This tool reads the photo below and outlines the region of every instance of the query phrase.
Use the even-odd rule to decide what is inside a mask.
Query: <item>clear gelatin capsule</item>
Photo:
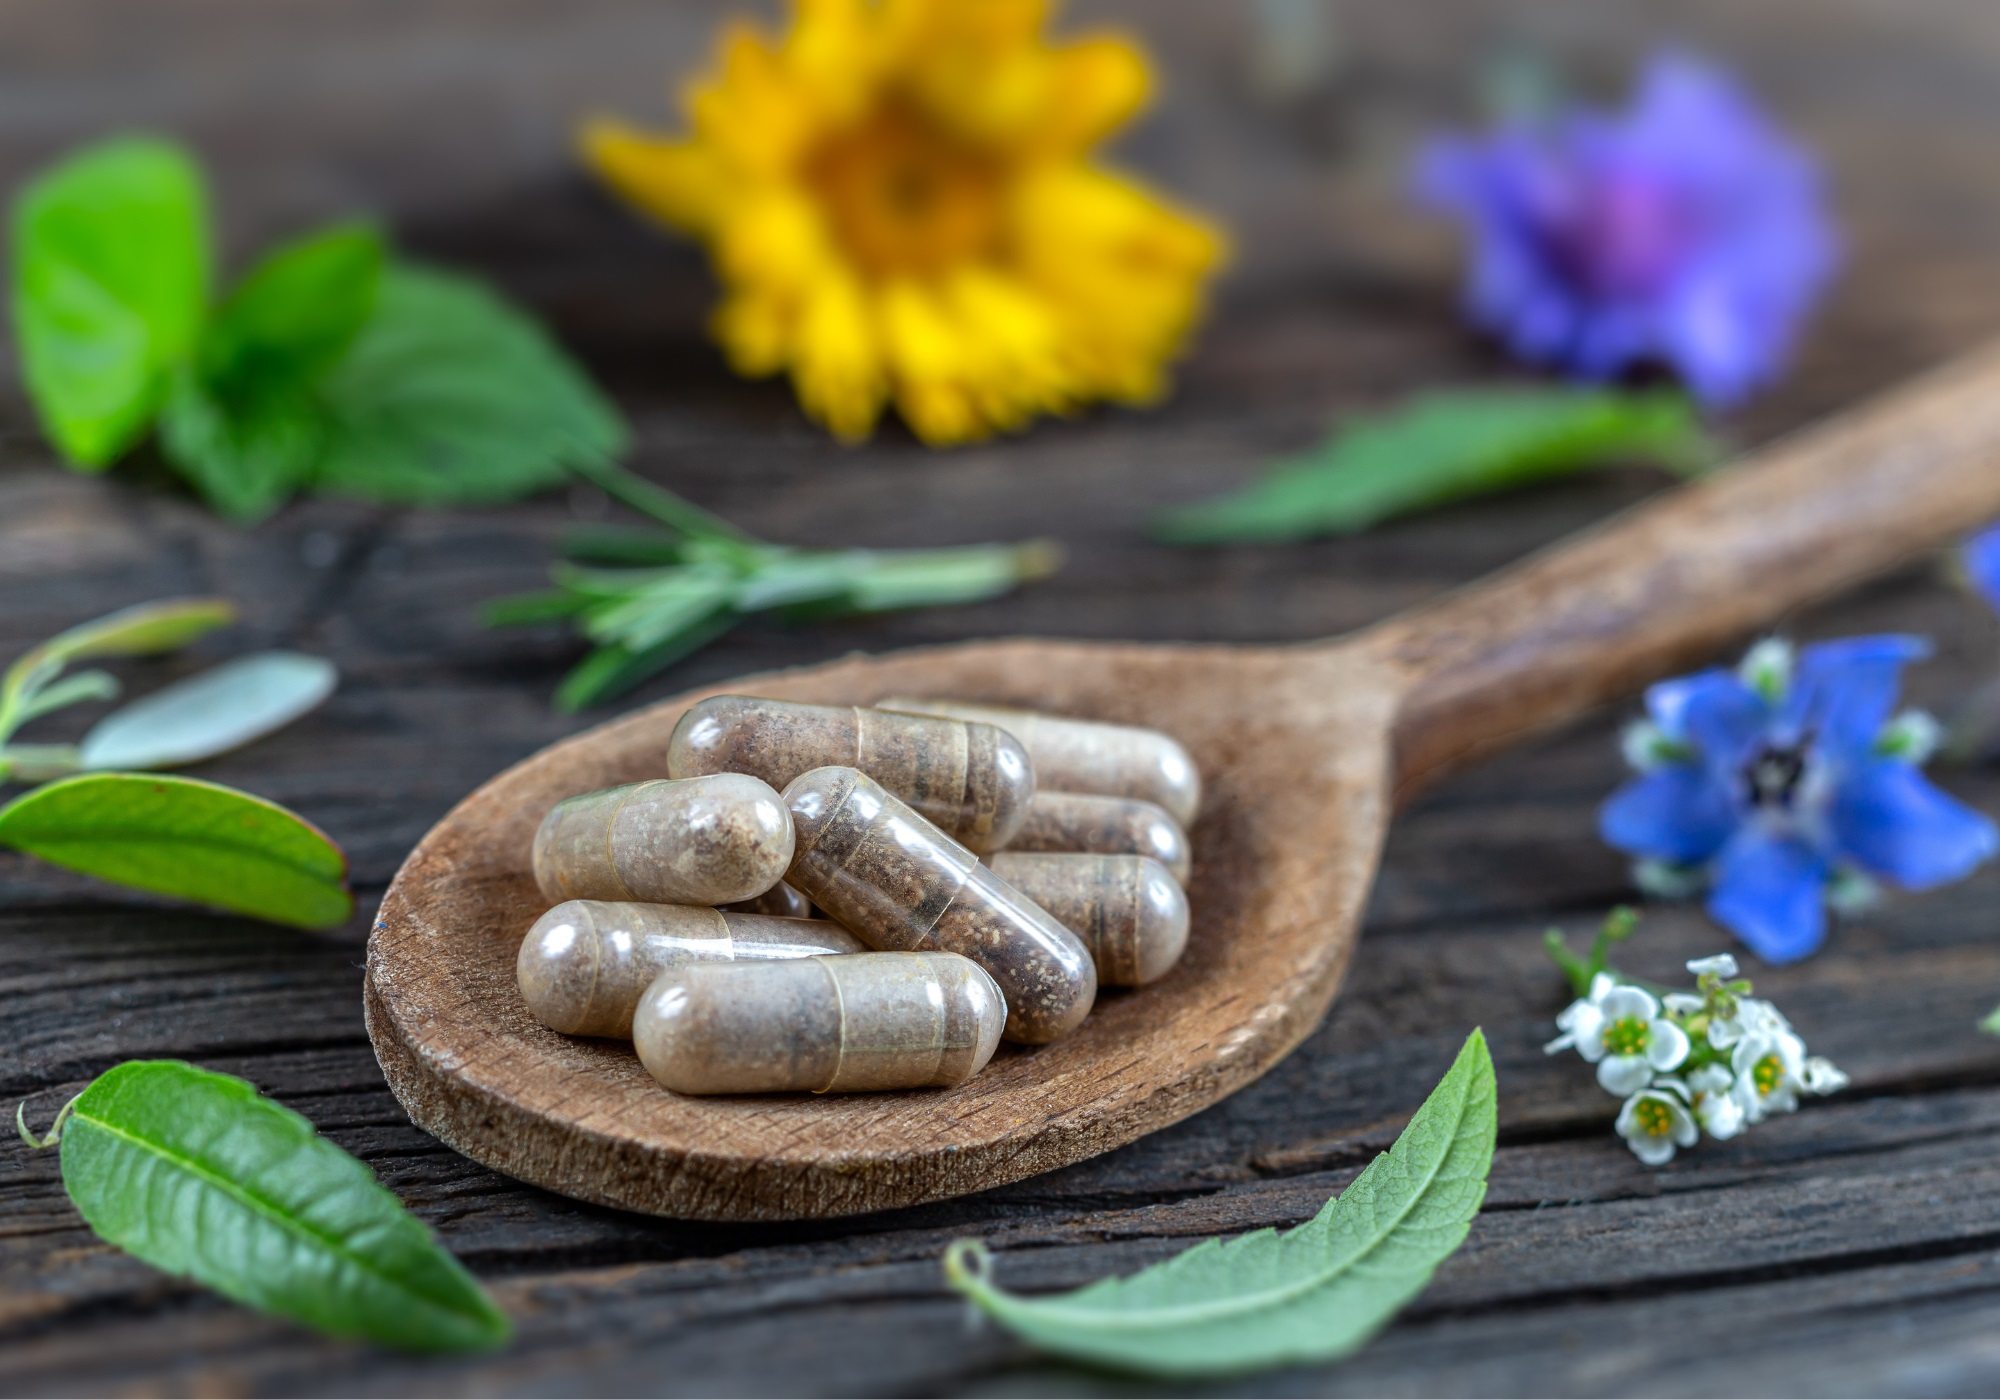
[[[1036,787],[1033,768],[1018,739],[992,726],[933,716],[906,715],[859,707],[810,705],[726,694],[692,706],[677,724],[669,745],[668,772],[675,778],[730,772],[754,775],[780,790],[803,773],[832,764],[862,770],[962,845],[979,852],[1002,849],[1017,830]]]
[[[786,960],[866,952],[866,945],[832,922],[722,913],[709,907],[572,900],[550,909],[530,928],[517,957],[517,981],[530,1010],[543,1025],[566,1034],[629,1038],[635,1006],[645,989],[664,972],[690,964]]]
[[[1145,855],[1159,862],[1184,886],[1191,870],[1190,846],[1184,829],[1161,806],[1144,800],[1063,792],[1038,792],[1008,850],[1030,852],[1078,852]]]
[[[1139,986],[1161,977],[1177,963],[1186,947],[1189,929],[1189,906],[1181,887],[1160,863],[1146,856],[1119,854],[1029,853],[1001,852],[989,858],[994,873],[1078,935],[1092,955],[1101,985]]]
[[[1169,735],[1150,729],[956,701],[897,697],[878,702],[877,708],[987,723],[1014,735],[1028,752],[1040,790],[1090,793],[1139,798],[1162,806],[1184,827],[1191,824],[1199,808],[1202,783],[1189,753]]]
[[[1097,973],[1084,944],[1053,917],[1001,881],[969,852],[868,776],[850,767],[825,767],[799,776],[785,790],[799,839],[788,882],[868,944],[882,950],[936,950],[960,954],[980,964],[999,986],[1007,1005],[1006,1039],[1030,1043],[1050,1042],[1070,1032],[1088,1013],[1096,995]]]
[[[692,963],[661,975],[643,994],[634,1018],[633,1039],[640,1060],[657,1081],[679,1094],[708,1095],[794,1091],[843,1092],[955,1086],[978,1074],[994,1053],[1006,1014],[1000,990],[977,963],[942,952],[883,952],[763,963]]]
[[[789,814],[777,792],[756,777],[732,772],[682,781],[654,780],[571,797],[557,804],[542,821],[533,846],[533,870],[543,896],[553,902],[574,899],[718,905],[761,896],[781,879],[792,857],[794,838]]]
[[[763,894],[747,900],[737,901],[721,906],[725,913],[744,913],[765,915],[778,918],[806,919],[815,916],[810,901],[787,883],[781,881]]]

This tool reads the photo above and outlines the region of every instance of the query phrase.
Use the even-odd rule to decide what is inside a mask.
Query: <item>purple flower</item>
[[[1796,328],[1835,266],[1835,245],[1814,161],[1773,127],[1727,75],[1685,55],[1667,54],[1650,63],[1632,109],[1622,116],[1576,109],[1543,122],[1513,124],[1484,137],[1439,140],[1419,160],[1419,194],[1466,225],[1473,244],[1467,313],[1529,362],[1556,365],[1590,381],[1607,379],[1643,362],[1665,363],[1705,404],[1727,405],[1776,375],[1787,361]]]
[[[1674,880],[1709,888],[1707,911],[1768,962],[1789,962],[1812,954],[1826,937],[1826,906],[1875,878],[1906,889],[1924,889],[1961,878],[2000,849],[2000,834],[1991,821],[1932,786],[1919,771],[1936,739],[1936,724],[1918,713],[1891,718],[1903,666],[1929,652],[1923,639],[1894,635],[1855,638],[1806,647],[1795,656],[1783,642],[1761,642],[1736,671],[1716,669],[1654,685],[1645,696],[1649,718],[1627,734],[1627,753],[1641,773],[1612,796],[1600,811],[1600,833],[1610,845],[1640,858],[1640,882],[1662,888]]]
[[[1967,573],[1974,587],[1991,606],[2000,611],[2000,525],[1995,525],[1969,539],[1963,547],[1962,556]]]

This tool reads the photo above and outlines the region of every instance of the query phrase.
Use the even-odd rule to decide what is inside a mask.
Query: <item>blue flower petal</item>
[[[1904,666],[1930,654],[1930,642],[1920,637],[1891,634],[1851,638],[1808,646],[1799,655],[1793,687],[1786,706],[1788,721],[1814,733],[1823,747],[1838,755],[1867,754],[1896,706]]]
[[[1816,951],[1824,941],[1827,921],[1822,892],[1830,871],[1824,857],[1796,837],[1775,835],[1761,828],[1745,827],[1726,845],[1716,865],[1714,887],[1707,903],[1708,912],[1768,963],[1798,961]]]
[[[1857,765],[1843,773],[1828,815],[1840,849],[1866,870],[1907,889],[1922,889],[1957,880],[2000,850],[2000,833],[1989,819],[1937,789],[1913,765],[1902,761],[1879,759]]]
[[[1683,864],[1705,862],[1721,849],[1736,827],[1738,818],[1728,791],[1698,765],[1677,763],[1660,767],[1625,784],[1601,808],[1599,822],[1601,837],[1610,845],[1629,854]]]
[[[1733,672],[1718,670],[1687,678],[1688,688],[1680,701],[1680,726],[1687,740],[1693,743],[1715,770],[1735,772],[1764,742],[1771,716],[1769,706]]]
[[[1968,540],[1963,549],[1963,557],[1967,571],[1973,583],[1991,606],[2000,611],[2000,526],[1994,526]]]

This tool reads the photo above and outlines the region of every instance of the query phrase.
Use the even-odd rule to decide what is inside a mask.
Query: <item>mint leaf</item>
[[[291,386],[267,385],[261,391],[232,399],[221,397],[189,367],[175,374],[159,423],[162,453],[200,492],[214,510],[237,524],[253,524],[269,515],[311,480],[327,439],[324,413],[308,393]]]
[[[88,148],[37,177],[18,195],[13,212],[13,311],[27,385],[45,432],[72,464],[91,470],[104,468],[146,433],[161,402],[169,369],[192,354],[205,312],[208,282],[206,197],[198,169],[181,147],[159,140],[127,137]]]
[[[201,346],[201,379],[226,398],[278,389],[305,390],[336,365],[374,313],[386,255],[381,235],[368,225],[350,224],[315,233],[279,248],[248,273],[220,309]]]
[[[512,1325],[471,1276],[361,1163],[325,1139],[299,1114],[259,1095],[248,1082],[176,1061],[137,1061],[118,1065],[98,1078],[66,1108],[58,1124],[64,1188],[98,1236],[169,1274],[188,1276],[248,1306],[295,1319],[325,1332],[415,1351],[445,1352],[492,1348],[508,1340]]]
[[[0,843],[89,876],[303,928],[337,928],[353,913],[343,854],[320,831],[281,806],[230,788],[183,777],[96,772],[61,780],[32,791],[0,809]]]
[[[1714,460],[1715,448],[1702,430],[1690,403],[1678,393],[1564,389],[1449,390],[1421,395],[1396,410],[1354,421],[1306,453],[1278,460],[1264,479],[1237,493],[1165,512],[1155,522],[1155,532],[1165,541],[1187,544],[1287,540],[1358,532],[1393,517],[1619,460],[1645,458],[1682,472],[1698,471]]]
[[[289,724],[326,701],[337,685],[337,669],[325,659],[275,650],[244,656],[163,688],[104,717],[88,732],[80,747],[79,766],[93,770],[148,770],[196,763],[240,747]]]
[[[1129,1277],[1107,1279],[1067,1294],[1028,1298],[995,1287],[985,1251],[970,1241],[958,1241],[946,1254],[947,1281],[988,1315],[1045,1352],[1154,1376],[1201,1376],[1336,1359],[1357,1350],[1426,1285],[1436,1267],[1461,1245],[1484,1197],[1496,1132],[1496,1093],[1492,1064],[1481,1032],[1473,1032],[1452,1067],[1393,1145],[1310,1221],[1282,1235],[1269,1228],[1229,1241],[1210,1240]]]
[[[620,450],[627,431],[617,411],[535,322],[474,281],[426,269],[395,264],[384,276],[375,313],[321,389],[329,434],[314,483],[321,492],[385,503],[430,506],[493,504],[544,489],[565,480],[565,463]]]

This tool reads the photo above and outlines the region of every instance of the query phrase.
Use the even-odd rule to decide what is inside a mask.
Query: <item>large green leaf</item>
[[[1449,1071],[1393,1145],[1312,1220],[1283,1234],[1267,1229],[1225,1242],[1210,1240],[1129,1277],[1107,1279],[1067,1294],[1029,1299],[994,1286],[983,1250],[962,1240],[946,1255],[947,1279],[981,1309],[1035,1346],[1061,1356],[1153,1375],[1188,1376],[1237,1372],[1338,1358],[1359,1348],[1426,1285],[1436,1267],[1461,1245],[1484,1197],[1496,1132],[1496,1096],[1492,1064],[1481,1032],[1472,1033]]]
[[[365,224],[344,224],[292,241],[267,256],[243,278],[218,312],[201,345],[202,376],[208,383],[244,392],[274,381],[290,386],[311,385],[338,363],[374,312],[386,254],[380,233]]]
[[[1423,394],[1398,410],[1354,422],[1303,454],[1278,460],[1263,479],[1239,492],[1166,512],[1156,521],[1156,532],[1167,541],[1190,544],[1285,540],[1358,532],[1392,517],[1615,461],[1647,459],[1684,472],[1710,464],[1715,453],[1686,398],[1676,393],[1549,388],[1447,391]]]
[[[231,397],[221,396],[190,367],[175,373],[159,422],[162,453],[191,481],[216,511],[238,524],[252,524],[270,514],[312,479],[328,433],[323,412],[307,390],[274,383]]]
[[[626,439],[626,426],[610,402],[532,320],[472,280],[397,264],[384,275],[375,314],[322,387],[330,432],[315,484],[324,493],[387,503],[434,506],[490,504],[519,497],[564,481],[568,462],[618,452]]]
[[[324,928],[343,924],[352,914],[344,856],[322,832],[281,806],[231,788],[182,777],[99,772],[62,780],[32,791],[0,809],[0,842],[67,868],[121,884],[299,927]]]
[[[180,147],[154,139],[125,138],[94,146],[35,178],[18,197],[13,212],[13,310],[27,384],[44,428],[64,457],[88,470],[105,467],[146,432],[161,401],[169,370],[192,354],[206,310],[208,277],[206,198],[197,166]]]
[[[252,1307],[288,1316],[327,1332],[417,1351],[455,1351],[495,1347],[509,1338],[512,1325],[474,1280],[358,1161],[323,1138],[297,1113],[259,1096],[250,1083],[175,1061],[123,1063],[98,1078],[70,1106],[60,1134],[64,1185],[84,1218],[101,1237],[165,1272],[188,1276]]]

